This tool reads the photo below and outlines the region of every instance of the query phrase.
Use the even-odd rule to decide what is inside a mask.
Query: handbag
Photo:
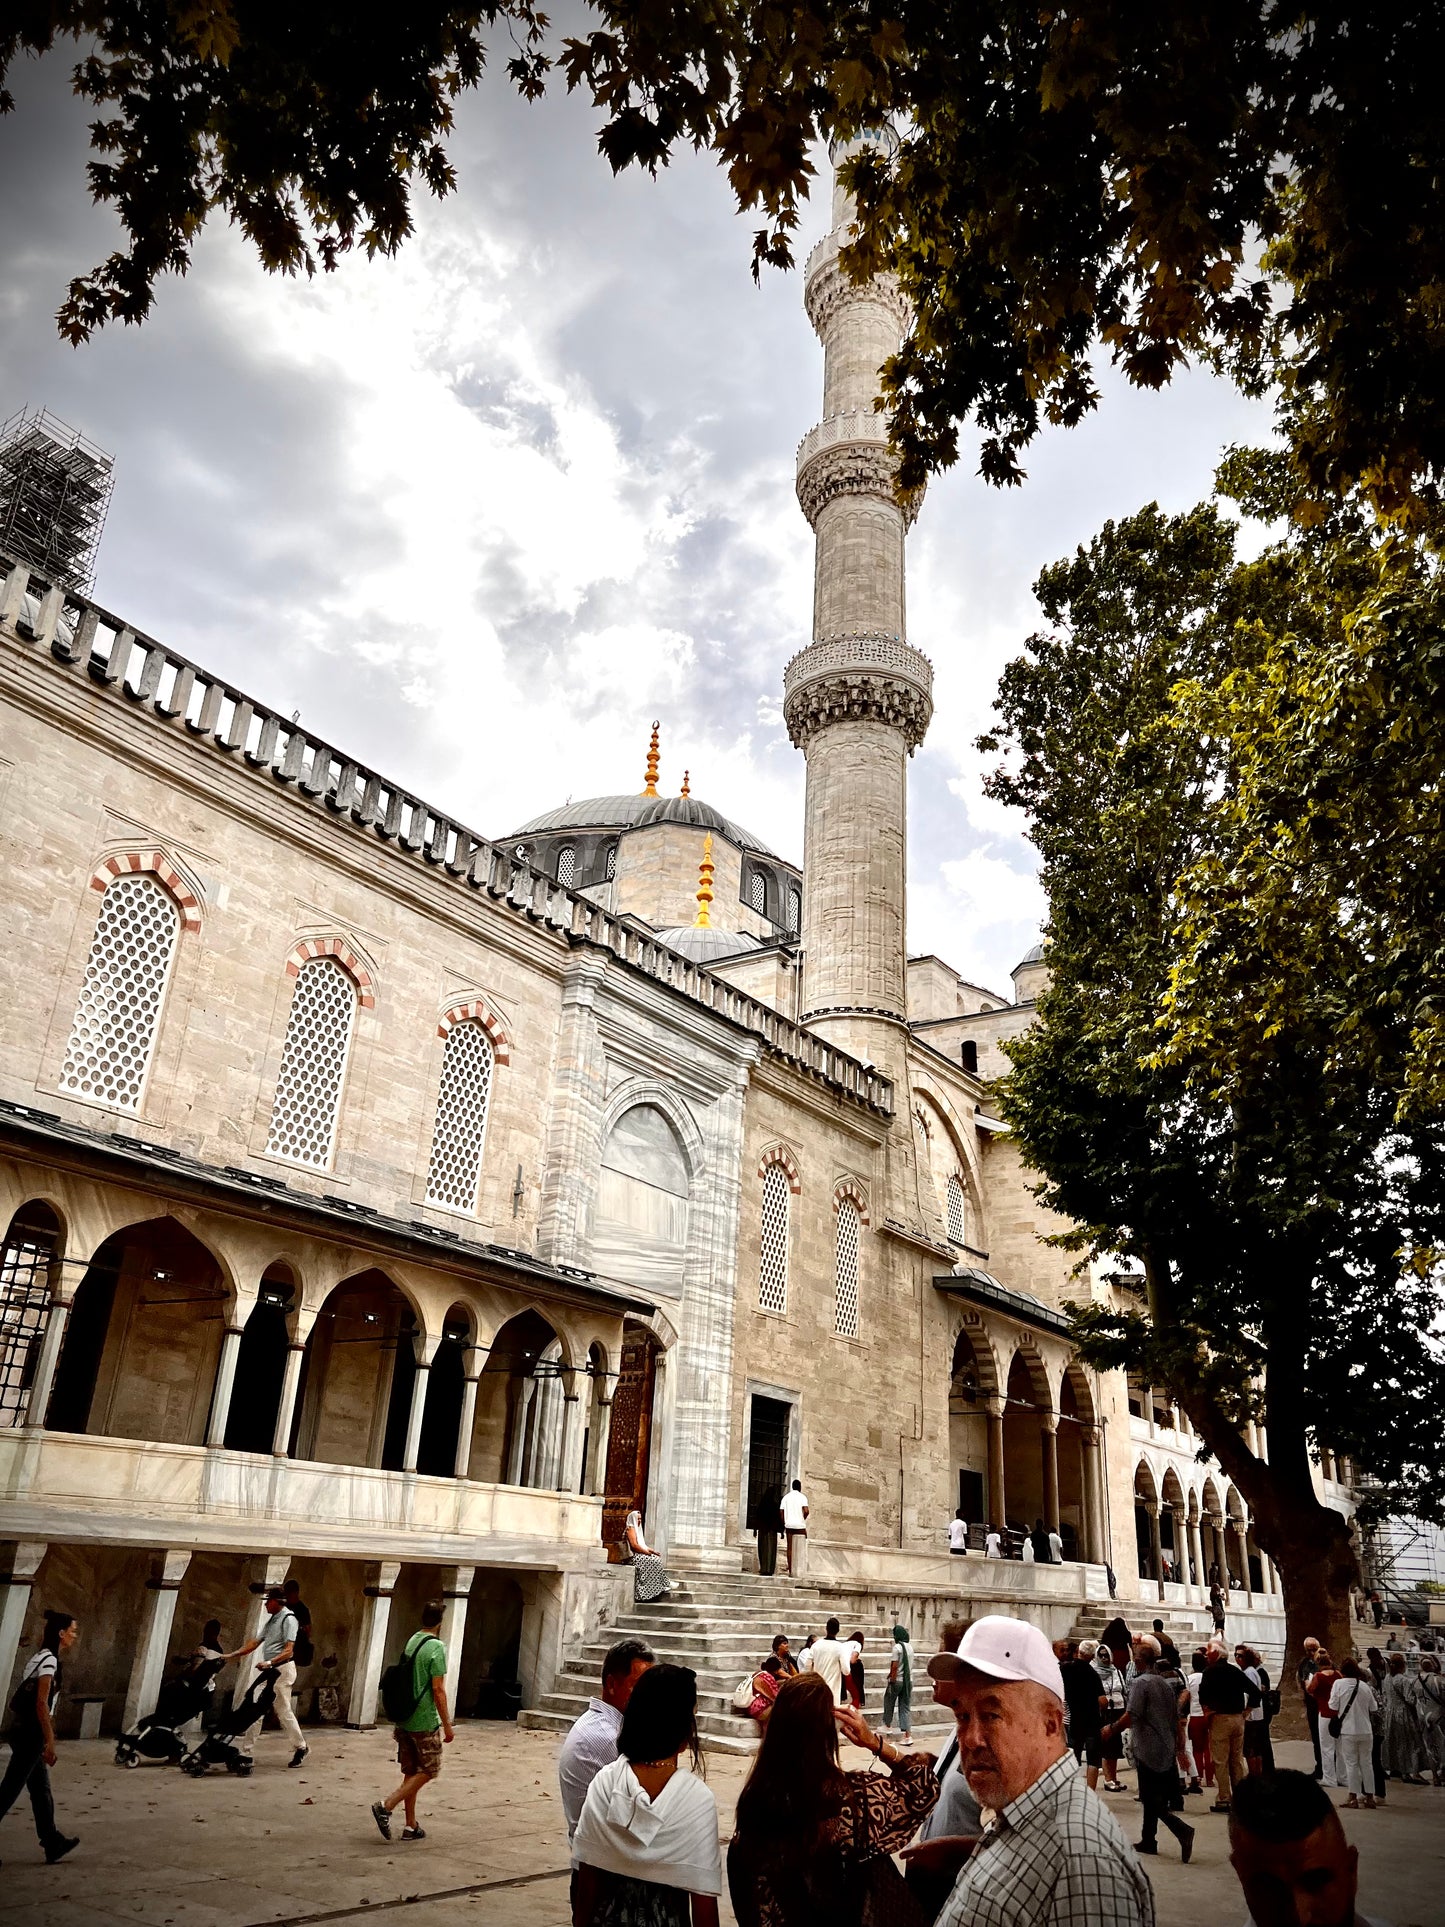
[[[1337,1739],[1341,1737],[1344,1719],[1348,1714],[1358,1695],[1360,1682],[1356,1681],[1352,1692],[1348,1701],[1338,1714],[1332,1714],[1328,1721],[1328,1731],[1331,1737]]]

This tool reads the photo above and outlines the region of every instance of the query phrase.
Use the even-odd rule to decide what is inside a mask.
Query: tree
[[[788,264],[816,143],[890,126],[901,135],[892,166],[874,148],[848,162],[861,222],[849,270],[896,273],[918,317],[914,333],[883,375],[905,491],[957,459],[960,424],[982,428],[981,472],[993,483],[1019,482],[1022,455],[1046,422],[1074,424],[1099,403],[1096,361],[1109,354],[1137,385],[1159,387],[1190,359],[1214,359],[1251,388],[1284,375],[1302,474],[1317,501],[1362,483],[1387,513],[1407,515],[1436,501],[1445,451],[1445,120],[1437,107],[1445,18],[1419,1],[1374,10],[1343,0],[1161,0],[1151,7],[1086,0],[1067,9],[997,0],[592,0],[597,29],[557,44],[533,0],[343,12],[236,0],[211,5],[63,0],[25,8],[0,39],[0,74],[21,50],[44,54],[64,35],[93,45],[75,70],[78,91],[113,111],[96,125],[92,192],[118,207],[130,244],[72,287],[59,323],[77,341],[108,319],[143,319],[161,272],[184,272],[199,228],[217,210],[240,224],[270,269],[311,271],[355,244],[390,254],[410,230],[413,183],[444,194],[453,183],[445,151],[456,96],[481,77],[487,31],[510,36],[509,75],[535,96],[554,64],[602,110],[601,149],[612,166],[660,167],[680,143],[717,153],[741,208],[761,214],[754,263]]]
[[[1371,861],[1373,827],[1388,828],[1401,759],[1370,760],[1391,718],[1374,702],[1354,730],[1302,722],[1306,686],[1329,702],[1326,663],[1344,664],[1382,595],[1427,655],[1441,632],[1429,552],[1380,537],[1360,513],[1291,536],[1249,565],[1237,562],[1230,521],[1212,504],[1170,519],[1151,506],[1042,575],[1036,590],[1049,623],[1002,679],[990,749],[1008,749],[991,793],[1028,811],[1049,901],[1049,981],[1033,1028],[1014,1044],[1002,1098],[1045,1202],[1076,1226],[1062,1241],[1093,1254],[1122,1253],[1142,1268],[1148,1308],[1074,1306],[1080,1352],[1100,1368],[1128,1366],[1169,1390],[1250,1505],[1258,1539],[1281,1570],[1291,1652],[1306,1634],[1347,1640],[1355,1556],[1344,1520],[1315,1497],[1309,1459],[1325,1448],[1353,1457],[1375,1481],[1374,1505],[1442,1517],[1445,1369],[1430,1330],[1437,1316],[1445,1170],[1442,1110],[1413,1075],[1421,1059],[1417,958],[1440,944],[1429,890],[1408,878],[1335,896],[1336,882]],[[1222,479],[1239,493],[1280,481],[1281,459],[1235,457]],[[1267,1462],[1245,1440],[1249,1418],[1267,1425]],[[1388,920],[1398,940],[1387,954],[1378,937]]]

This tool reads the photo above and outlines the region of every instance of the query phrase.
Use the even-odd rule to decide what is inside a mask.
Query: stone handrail
[[[908,679],[931,695],[932,665],[926,656],[899,637],[878,633],[862,633],[820,638],[793,656],[784,670],[784,699],[812,680],[848,671],[874,672]]]
[[[396,850],[578,944],[592,944],[759,1038],[764,1049],[877,1113],[892,1113],[892,1082],[760,1002],[626,924],[353,758],[114,616],[89,598],[44,580],[25,566],[0,555],[0,632],[47,652],[50,658],[165,726],[185,730],[192,738],[361,830],[369,830]]]
[[[825,418],[809,430],[800,441],[797,448],[796,465],[800,471],[819,450],[844,442],[886,443],[888,434],[887,416],[877,411],[868,409],[847,411]]]

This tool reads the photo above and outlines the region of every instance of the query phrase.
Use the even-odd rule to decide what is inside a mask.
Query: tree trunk
[[[1337,1664],[1353,1654],[1354,1633],[1351,1590],[1357,1576],[1357,1563],[1346,1520],[1332,1509],[1316,1503],[1311,1518],[1301,1506],[1280,1519],[1278,1530],[1270,1535],[1269,1551],[1279,1571],[1285,1600],[1286,1648],[1281,1678],[1281,1716],[1276,1730],[1282,1738],[1306,1738],[1308,1730],[1302,1698],[1295,1681],[1305,1637],[1318,1638]]]

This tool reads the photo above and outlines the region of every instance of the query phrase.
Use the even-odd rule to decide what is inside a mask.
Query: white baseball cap
[[[937,1680],[957,1679],[970,1671],[1004,1682],[1033,1681],[1063,1701],[1065,1693],[1060,1666],[1047,1635],[1038,1627],[1010,1616],[993,1615],[977,1619],[966,1632],[956,1653],[942,1652],[932,1655],[927,1664],[928,1675]]]

